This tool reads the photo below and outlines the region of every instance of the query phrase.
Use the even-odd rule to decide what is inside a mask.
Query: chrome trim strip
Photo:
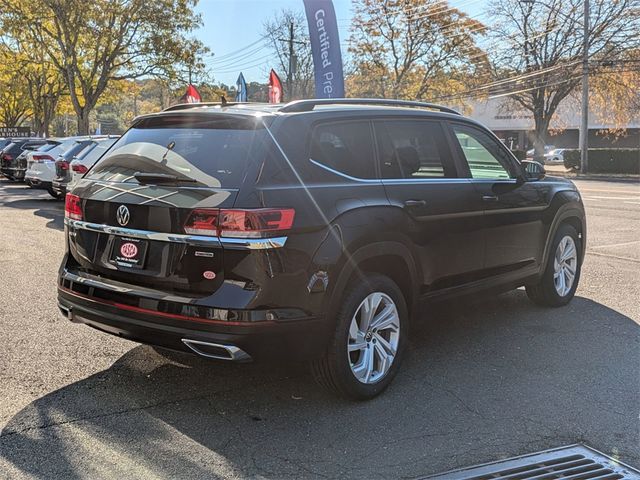
[[[65,218],[63,223],[72,228],[86,230],[95,232],[156,241],[161,241],[177,243],[183,243],[196,246],[219,247],[223,247],[231,249],[250,250],[257,250],[279,248],[284,247],[288,237],[261,238],[252,238],[214,237],[148,231],[144,230],[139,230],[94,223]]]
[[[280,248],[284,246],[287,240],[287,237],[259,238],[252,239],[246,238],[220,237],[221,244],[224,248],[235,249],[243,249],[256,250],[265,249]]]
[[[184,344],[197,354],[204,357],[230,361],[251,361],[251,356],[238,347],[231,345],[227,345],[188,339],[180,339]],[[200,346],[209,346],[225,350],[230,356],[226,357],[205,352],[197,347]]]
[[[311,158],[308,159],[312,164],[321,168],[329,172],[349,180],[365,183],[369,183],[380,184],[382,180],[378,179],[364,179],[348,175],[325,165]]]
[[[216,237],[199,236],[159,232],[146,231],[93,223],[65,218],[65,224],[73,228],[87,230],[99,233],[103,233],[128,237],[139,238],[148,240],[172,242],[177,243],[184,243],[192,245],[215,246],[220,246],[220,240]]]

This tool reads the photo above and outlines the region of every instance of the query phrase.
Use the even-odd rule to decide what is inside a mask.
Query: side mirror
[[[524,166],[526,180],[530,181],[539,180],[545,177],[546,171],[544,167],[541,163],[534,161],[525,160],[520,163]]]

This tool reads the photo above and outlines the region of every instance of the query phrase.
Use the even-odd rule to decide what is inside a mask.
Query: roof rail
[[[173,105],[168,107],[163,110],[163,112],[185,110],[193,108],[206,107],[225,107],[245,104],[248,102],[201,102],[197,103],[185,103]]]
[[[337,99],[313,99],[293,101],[281,107],[278,111],[287,113],[312,111],[316,106],[327,105],[371,105],[422,108],[432,109],[451,114],[462,115],[457,111],[447,107],[431,103],[391,99],[377,99],[355,98],[341,98]]]

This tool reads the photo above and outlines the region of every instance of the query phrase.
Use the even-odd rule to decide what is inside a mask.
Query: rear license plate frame
[[[110,262],[115,265],[127,269],[133,269],[140,270],[144,269],[149,246],[149,241],[137,238],[116,236],[113,241],[109,259]],[[132,245],[136,248],[135,253],[133,256],[124,255],[123,246],[128,244]],[[129,250],[134,251],[130,247]]]

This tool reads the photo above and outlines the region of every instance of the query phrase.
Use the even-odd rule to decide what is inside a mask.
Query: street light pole
[[[582,109],[581,116],[580,137],[579,141],[581,154],[581,171],[583,174],[588,172],[588,139],[589,131],[588,127],[589,107],[589,62],[589,13],[590,9],[589,0],[584,0],[583,37],[583,50],[582,73]]]

